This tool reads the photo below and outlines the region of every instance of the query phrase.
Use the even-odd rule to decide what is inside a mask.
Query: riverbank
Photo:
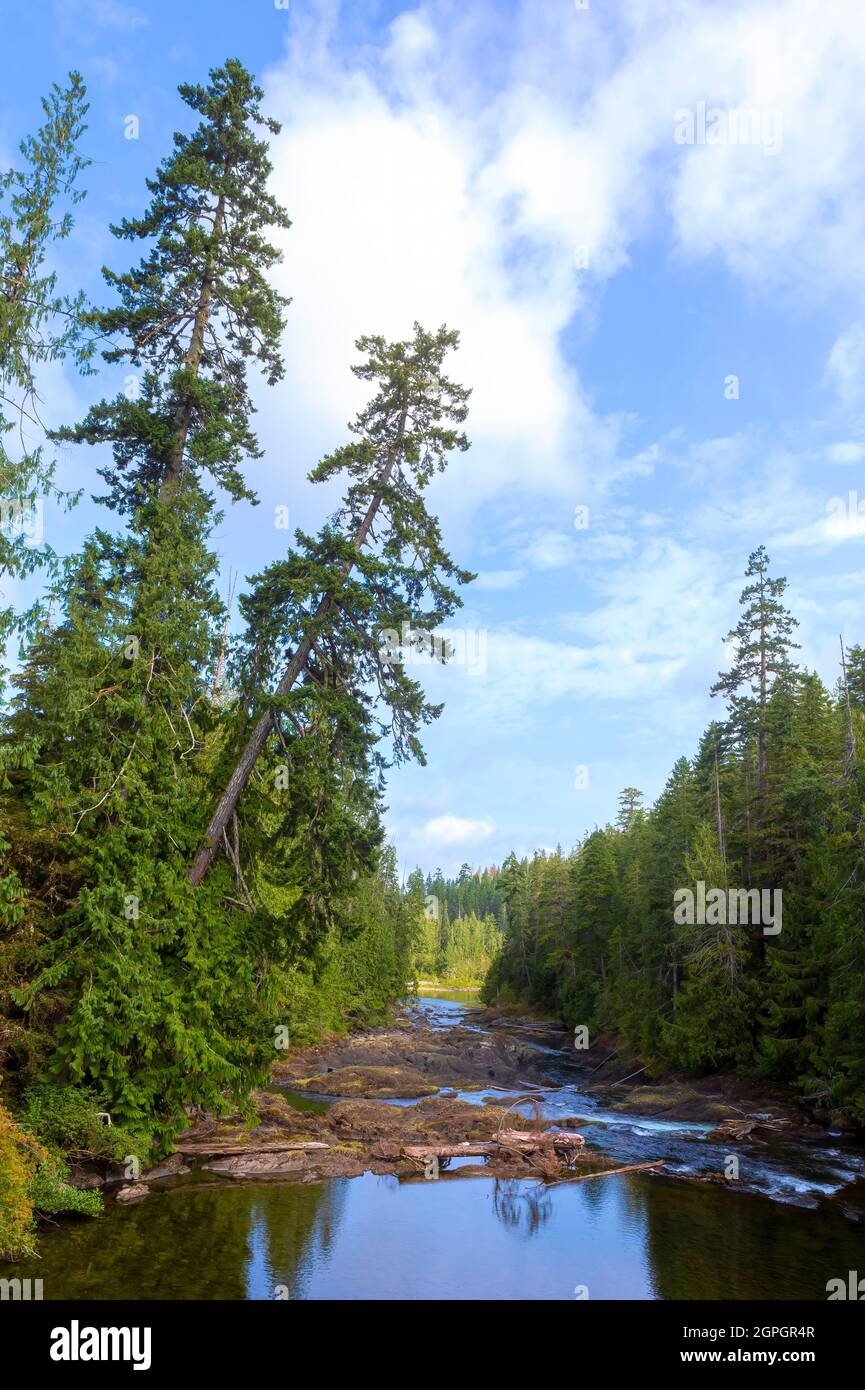
[[[718,1123],[747,1115],[769,1115],[797,1132],[820,1134],[830,1130],[855,1136],[859,1131],[850,1119],[840,1112],[824,1112],[819,1119],[790,1091],[747,1080],[729,1073],[716,1073],[696,1078],[675,1071],[658,1062],[648,1063],[623,1047],[617,1039],[601,1035],[586,1049],[575,1048],[571,1033],[556,1021],[516,1012],[485,1008],[476,1015],[478,1024],[525,1039],[538,1039],[550,1046],[571,1054],[586,1093],[607,1100],[611,1108],[649,1117],[662,1114],[669,1119]]]

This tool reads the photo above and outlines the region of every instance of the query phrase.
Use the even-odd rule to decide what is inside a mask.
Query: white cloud
[[[854,403],[865,395],[865,322],[855,322],[839,335],[830,351],[826,368],[826,377],[843,404],[848,405]]]
[[[644,717],[669,720],[670,700],[698,691],[702,696],[721,659],[720,640],[734,619],[738,581],[729,582],[729,570],[706,565],[703,552],[692,551],[671,538],[651,536],[643,549],[625,568],[612,564],[595,574],[601,600],[589,611],[567,615],[557,621],[571,635],[566,639],[518,624],[491,626],[487,633],[485,673],[471,676],[461,667],[430,667],[423,677],[432,699],[445,701],[448,729],[496,730],[504,738],[539,720],[549,721],[551,707],[562,701],[640,701]]]
[[[849,441],[835,443],[827,447],[825,454],[827,461],[836,464],[855,464],[861,462],[865,455],[865,443]]]
[[[510,485],[572,491],[589,458],[609,456],[617,436],[617,423],[599,422],[559,348],[559,336],[578,306],[578,280],[566,258],[544,263],[534,275],[516,271],[509,260],[520,231],[503,214],[504,184],[485,182],[480,130],[440,102],[432,124],[423,81],[412,82],[405,55],[406,33],[417,47],[417,32],[402,25],[400,42],[384,57],[385,74],[378,84],[368,72],[344,70],[335,60],[309,74],[298,57],[268,75],[270,105],[285,127],[273,146],[274,188],[295,221],[286,239],[280,286],[293,296],[286,342],[288,377],[293,385],[295,425],[318,439],[340,434],[363,393],[348,374],[357,335],[374,330],[393,337],[409,335],[414,318],[431,327],[444,322],[461,330],[461,351],[449,366],[453,374],[473,387],[469,428],[475,447],[459,470],[459,499],[468,507]],[[399,79],[412,88],[413,104],[395,103],[389,89],[396,64]]]
[[[654,224],[689,258],[718,257],[761,290],[779,285],[811,299],[836,287],[855,300],[865,292],[865,150],[859,133],[865,120],[865,31],[858,0],[820,8],[805,0],[719,5],[680,0],[661,12],[639,0],[623,3],[614,21],[566,5],[540,8],[527,0],[507,15],[477,0],[469,8],[433,0],[394,19],[382,40],[339,52],[338,5],[320,3],[299,15],[286,57],[265,75],[269,106],[285,125],[274,145],[274,187],[295,221],[286,239],[281,284],[294,297],[286,342],[289,387],[263,404],[265,443],[284,435],[288,417],[294,456],[332,447],[363,394],[348,372],[355,336],[372,330],[403,337],[415,319],[460,327],[463,347],[451,369],[473,388],[469,427],[475,448],[449,474],[436,500],[446,522],[505,490],[574,497],[615,478],[652,473],[662,452],[659,444],[621,461],[616,456],[629,420],[597,412],[563,346],[563,333],[576,317],[591,325],[605,280],[627,270],[630,247]],[[776,156],[750,144],[676,145],[673,113],[702,101],[727,109],[783,111],[784,146]],[[842,389],[853,389],[861,344],[851,331],[836,345],[830,369]]]
[[[546,571],[564,568],[572,564],[576,557],[576,547],[573,539],[566,534],[549,529],[544,529],[531,536],[520,550],[519,557],[524,564],[535,570]]]
[[[519,569],[504,569],[500,570],[480,571],[474,584],[477,589],[489,591],[498,591],[509,590],[519,586],[525,576],[523,571]]]
[[[463,845],[467,846],[476,844],[488,839],[493,834],[494,824],[487,820],[474,820],[446,814],[427,821],[424,827],[423,834],[428,844],[445,848]]]

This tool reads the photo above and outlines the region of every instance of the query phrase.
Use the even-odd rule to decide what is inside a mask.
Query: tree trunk
[[[184,361],[184,369],[197,375],[203,350],[205,333],[209,319],[216,277],[215,260],[225,216],[225,196],[221,193],[216,206],[212,233],[213,244],[207,258],[191,338]],[[175,425],[176,431],[167,471],[160,490],[162,495],[177,481],[181,474],[185,449],[193,418],[192,405],[188,397],[176,408]]]
[[[726,863],[726,858],[723,833],[720,792],[718,759],[716,751],[715,760],[715,789],[716,811],[716,823],[719,852],[722,860]]]
[[[853,764],[857,761],[856,744],[854,732],[847,674],[846,657],[842,635],[840,636],[842,673],[846,707],[848,739],[849,743],[848,762]]]
[[[758,801],[760,829],[765,818],[766,766],[766,730],[765,726],[767,697],[767,668],[764,584],[761,576],[760,587],[761,621],[760,626],[760,710],[758,736]]]
[[[505,1130],[494,1141],[420,1144],[404,1145],[400,1151],[404,1157],[420,1161],[430,1158],[481,1157],[500,1154],[502,1150],[515,1149],[522,1153],[531,1154],[540,1149],[559,1149],[570,1151],[582,1148],[585,1141],[579,1134],[557,1131],[538,1132]]]

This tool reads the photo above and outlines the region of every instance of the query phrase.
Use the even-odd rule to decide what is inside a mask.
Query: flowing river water
[[[850,1140],[829,1134],[815,1141],[740,1147],[741,1179],[733,1185],[695,1185],[669,1177],[641,1173],[546,1186],[530,1181],[460,1176],[458,1163],[432,1181],[371,1175],[320,1182],[264,1181],[228,1182],[198,1170],[174,1180],[138,1206],[118,1206],[108,1194],[104,1216],[95,1221],[68,1219],[44,1230],[37,1259],[16,1267],[16,1275],[42,1279],[45,1299],[700,1299],[826,1299],[826,1281],[865,1267],[865,1151]],[[584,1115],[587,1143],[626,1164],[662,1157],[671,1172],[721,1171],[726,1154],[706,1137],[711,1126],[662,1121],[606,1110],[581,1088],[578,1065],[560,1052],[538,1046],[541,1065],[555,1087],[541,1102],[547,1118]],[[472,1025],[472,1005],[454,996],[421,999],[421,1013],[435,1028]],[[482,1104],[485,1092],[459,1093],[464,1100]]]

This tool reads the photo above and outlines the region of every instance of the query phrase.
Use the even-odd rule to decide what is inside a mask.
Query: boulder
[[[146,1183],[140,1182],[126,1185],[120,1188],[116,1195],[116,1202],[123,1204],[135,1204],[144,1200],[150,1195],[149,1188]]]

